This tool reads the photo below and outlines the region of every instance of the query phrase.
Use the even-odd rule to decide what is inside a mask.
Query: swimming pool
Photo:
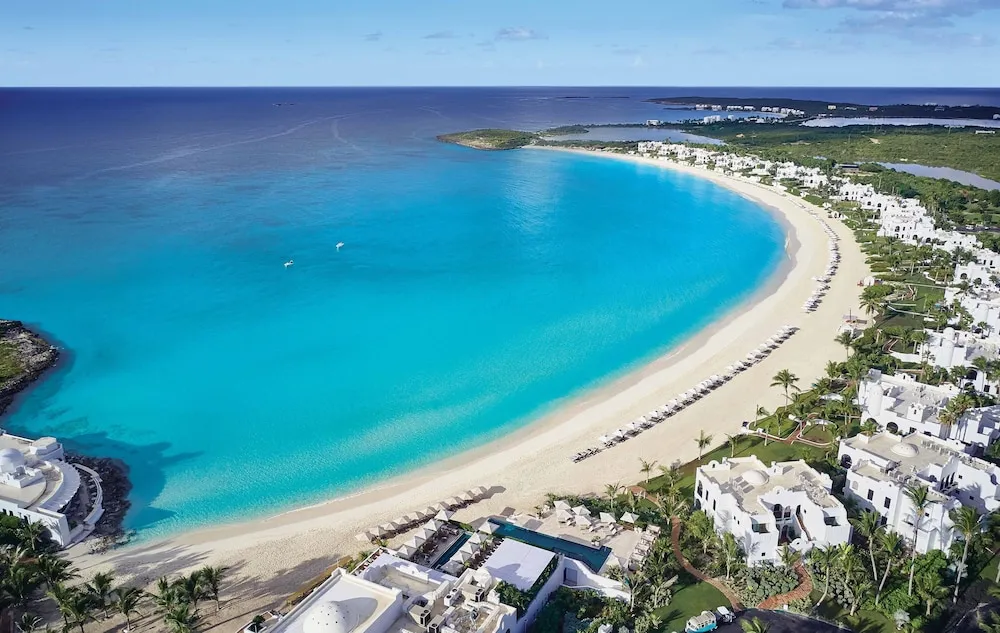
[[[544,549],[558,553],[582,562],[595,572],[599,572],[612,550],[605,546],[597,548],[526,529],[518,526],[491,518],[489,521],[497,526],[494,535],[510,538]]]
[[[429,566],[436,567],[445,563],[451,559],[451,558],[471,536],[468,532],[463,532],[453,544],[439,557]]]

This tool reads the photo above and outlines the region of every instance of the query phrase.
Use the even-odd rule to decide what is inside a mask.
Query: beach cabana
[[[378,526],[380,530],[384,533],[391,533],[395,532],[400,528],[399,524],[391,520],[390,522],[382,524]]]
[[[572,521],[575,515],[567,510],[560,509],[556,511],[556,518],[560,523],[564,523]]]
[[[396,518],[393,522],[397,525],[397,529],[403,528],[411,523],[411,522],[404,517],[401,516]]]
[[[459,551],[468,553],[468,554],[472,555],[478,552],[481,548],[479,544],[473,543],[468,539],[461,547]]]
[[[404,544],[397,548],[397,552],[403,559],[408,559],[414,554],[416,550],[408,545]]]
[[[478,498],[481,499],[489,494],[489,489],[484,486],[478,486],[472,490],[473,494]]]
[[[579,527],[585,527],[589,528],[593,525],[593,521],[587,516],[583,515],[578,515],[575,519],[575,525]]]
[[[468,541],[477,545],[480,545],[485,542],[486,538],[482,533],[478,532],[469,537]]]
[[[429,528],[426,524],[418,529],[417,534],[426,540],[430,539],[436,534],[436,530]]]
[[[443,522],[436,519],[432,519],[424,524],[424,528],[429,529],[435,532],[441,528],[444,524]]]
[[[413,536],[408,541],[404,544],[411,547],[415,550],[427,540],[417,536]]]
[[[450,510],[440,510],[435,517],[436,520],[443,521],[448,521],[454,516],[454,512]]]
[[[564,500],[556,500],[553,505],[556,510],[570,510],[571,505],[570,507],[569,503]]]
[[[416,512],[405,515],[406,522],[409,524],[414,524],[418,522],[427,516]]]
[[[497,530],[499,526],[489,521],[485,521],[479,526],[478,531],[482,533],[489,534],[493,534]]]
[[[471,490],[461,493],[458,497],[462,502],[467,503],[471,502],[475,500],[475,496]]]
[[[436,511],[448,510],[448,506],[444,501],[434,504],[433,509]]]
[[[626,512],[621,516],[620,521],[626,524],[634,524],[638,521],[638,517],[630,512]]]
[[[451,560],[457,560],[462,563],[464,563],[468,561],[472,558],[473,554],[463,549],[461,549],[454,554]]]
[[[364,532],[369,538],[369,539],[373,541],[378,538],[382,536],[384,532],[380,527],[376,526],[368,529]]]
[[[579,505],[571,509],[575,515],[590,516],[590,511],[586,507],[582,505]]]
[[[456,496],[450,498],[445,501],[449,509],[453,509],[453,508],[461,506],[464,502]]]
[[[369,542],[373,539],[366,533],[360,533],[355,536],[356,540],[363,542]]]
[[[606,512],[601,512],[599,516],[600,522],[605,524],[612,525],[616,523],[615,517],[611,514]]]

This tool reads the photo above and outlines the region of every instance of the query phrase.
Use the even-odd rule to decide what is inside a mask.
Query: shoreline
[[[362,530],[479,485],[495,488],[496,494],[459,512],[457,519],[468,520],[512,509],[529,510],[549,492],[592,493],[615,481],[627,483],[641,479],[638,458],[655,459],[662,464],[687,461],[698,454],[693,440],[701,429],[721,440],[724,432],[734,433],[758,404],[770,407],[781,402],[781,393],[768,387],[771,375],[786,367],[807,383],[820,376],[823,363],[844,353],[833,339],[842,314],[858,306],[856,282],[868,272],[863,257],[846,226],[830,223],[842,238],[842,265],[825,300],[814,314],[804,314],[800,306],[826,265],[826,236],[817,220],[805,212],[806,203],[766,188],[702,169],[632,156],[561,148],[531,148],[587,154],[667,168],[726,187],[764,207],[786,229],[785,259],[760,288],[656,358],[604,383],[558,402],[540,418],[500,438],[342,497],[263,518],[183,532],[96,556],[76,547],[70,552],[85,573],[112,568],[119,574],[151,582],[143,573],[159,564],[158,573],[172,573],[204,564],[225,564],[259,585],[253,594],[231,600],[232,618],[277,603],[342,556],[367,548],[353,537]],[[662,404],[707,375],[719,372],[787,323],[801,327],[799,333],[758,364],[677,415],[645,432],[642,441],[630,440],[579,463],[570,462],[571,454],[592,444],[599,435]]]

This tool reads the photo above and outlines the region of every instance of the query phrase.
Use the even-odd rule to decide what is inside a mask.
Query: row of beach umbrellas
[[[818,282],[816,289],[804,303],[802,307],[805,312],[812,312],[816,310],[829,288],[829,282],[838,269],[840,261],[840,255],[839,248],[837,243],[838,239],[835,234],[826,222],[821,221],[824,226],[824,228],[831,237],[828,246],[829,262],[823,276],[813,279]]]
[[[601,512],[596,517],[583,505],[571,507],[569,503],[563,500],[555,500],[554,505],[557,520],[562,523],[569,523],[580,527],[589,528],[596,525],[612,526],[619,523],[628,524],[635,524],[639,518],[631,512],[624,512],[621,517],[616,520],[615,516],[607,512]]]
[[[451,519],[454,510],[480,500],[489,494],[489,489],[483,486],[479,486],[422,509],[399,517],[393,520],[370,528],[356,535],[357,540],[370,542],[380,538],[386,538],[406,531],[418,524],[431,518],[438,521],[447,521]]]
[[[578,456],[582,454],[595,454],[601,450],[630,439],[677,413],[761,360],[767,356],[797,331],[797,327],[785,325],[755,349],[748,353],[744,359],[726,367],[722,373],[713,375],[695,385],[694,387],[672,399],[663,406],[598,438],[600,447],[588,449],[574,456],[574,461],[579,461]]]

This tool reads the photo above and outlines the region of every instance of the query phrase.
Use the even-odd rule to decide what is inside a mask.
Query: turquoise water
[[[126,460],[135,486],[128,524],[145,537],[270,513],[322,500],[509,433],[567,398],[658,355],[750,296],[783,261],[784,232],[766,211],[747,200],[702,180],[625,162],[533,150],[487,153],[434,143],[430,124],[404,143],[353,138],[342,128],[309,128],[288,124],[280,144],[234,144],[228,155],[168,148],[154,161],[123,146],[115,168],[89,174],[88,147],[72,150],[74,165],[59,152],[23,154],[10,162],[39,161],[16,185],[0,187],[0,315],[34,324],[67,349],[63,367],[23,398],[3,427],[32,435],[53,434],[75,449]],[[33,182],[46,163],[63,177]],[[263,123],[254,138],[276,138]],[[186,149],[208,141],[176,138]],[[291,110],[270,109],[265,115],[289,117]],[[96,163],[111,159],[95,149]]]

